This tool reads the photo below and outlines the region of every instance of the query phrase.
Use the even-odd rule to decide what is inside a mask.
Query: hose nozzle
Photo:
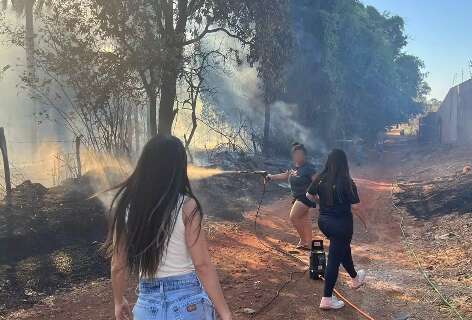
[[[262,175],[260,176],[267,177],[268,173],[267,171],[253,171],[253,174]]]

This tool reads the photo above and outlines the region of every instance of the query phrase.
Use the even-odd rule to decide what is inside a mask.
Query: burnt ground
[[[430,217],[414,215],[403,206],[398,210],[392,206],[392,186],[399,176],[403,177],[402,183],[408,183],[406,176],[412,181],[427,180],[437,175],[447,176],[455,173],[444,169],[452,165],[451,170],[458,170],[470,156],[465,152],[463,157],[452,151],[431,155],[431,149],[417,147],[414,142],[400,137],[392,137],[391,144],[386,149],[385,159],[381,161],[371,161],[368,165],[355,169],[353,173],[363,202],[355,210],[365,215],[370,226],[367,233],[356,220],[353,250],[355,264],[368,270],[368,283],[357,291],[349,290],[346,274],[342,273],[337,287],[349,299],[376,319],[456,319],[424,281],[405,245],[410,243],[417,253],[422,265],[441,291],[455,304],[466,320],[472,316],[470,308],[470,237],[470,213],[436,213]],[[292,250],[297,240],[293,229],[287,221],[290,198],[277,187],[265,199],[259,224],[261,240],[254,235],[254,206],[239,205],[232,207],[235,212],[247,210],[242,216],[230,221],[209,216],[206,227],[210,240],[212,257],[219,271],[225,293],[236,319],[331,319],[342,320],[363,318],[350,307],[334,312],[322,312],[317,308],[322,290],[322,282],[308,280],[304,272],[306,264],[275,251],[271,247],[286,251]],[[32,306],[20,304],[3,310],[4,319],[112,319],[113,310],[110,284],[107,278],[96,277],[75,282],[65,290],[42,296],[39,302]],[[204,200],[209,203],[232,194],[237,201],[255,202],[260,194],[259,178],[253,178],[252,186],[246,181],[241,187],[238,180],[231,178],[222,181],[228,189]],[[211,177],[197,188],[201,194],[219,187]],[[230,207],[231,203],[215,203],[210,213],[214,216]],[[406,240],[402,240],[400,226],[401,217],[405,217]],[[129,296],[133,299],[134,284],[130,283]],[[258,311],[256,315],[250,315],[247,308]],[[298,258],[304,260],[309,258],[301,253]],[[314,224],[315,236],[321,237]],[[245,190],[241,195],[237,190]]]
[[[26,181],[14,189],[12,196],[8,201],[4,200],[0,207],[0,279],[0,312],[20,306],[30,306],[60,289],[70,288],[73,284],[106,276],[107,272],[104,261],[97,252],[98,242],[102,240],[102,233],[105,226],[102,206],[98,200],[85,200],[93,193],[86,178],[81,181],[67,181],[63,186],[48,189],[39,184]]]
[[[205,214],[217,220],[228,221],[243,221],[245,212],[254,208],[262,193],[262,188],[263,180],[262,176],[250,174],[221,173],[210,177],[202,179],[197,179],[192,181],[192,186],[196,195],[201,203]],[[269,199],[276,199],[288,192],[283,188],[276,184],[270,184],[266,186],[266,192],[265,196]]]
[[[472,178],[470,167],[472,163],[472,150],[468,147],[437,146],[433,148],[426,147],[420,152],[408,152],[405,156],[404,164],[396,179],[396,185],[394,196],[395,202],[399,208],[404,219],[406,236],[405,242],[415,251],[419,258],[419,262],[427,275],[451,303],[456,306],[459,312],[467,319],[472,319]]]
[[[96,185],[101,182],[90,172],[80,179],[71,179],[58,186],[49,189],[38,183],[25,181],[14,189],[11,197],[0,202],[0,276],[0,316],[7,314],[13,310],[21,308],[28,308],[49,297],[71,290],[77,286],[92,281],[103,280],[109,276],[108,263],[99,252],[100,244],[104,241],[106,230],[105,205],[97,198],[89,198],[96,193]],[[205,175],[193,181],[193,186],[201,201],[206,213],[216,221],[242,221],[244,212],[252,207],[260,194],[262,178],[256,175],[223,174],[214,175]],[[268,187],[267,192],[269,199],[284,192],[282,188],[274,185]],[[115,182],[119,180],[118,173],[107,170],[107,178]],[[244,162],[241,169],[247,169],[256,164]]]

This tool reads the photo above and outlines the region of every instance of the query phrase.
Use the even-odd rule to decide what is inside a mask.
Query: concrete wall
[[[472,79],[450,89],[446,97],[438,110],[439,120],[439,128],[441,140],[441,143],[452,144],[467,144],[472,143]]]
[[[472,79],[467,81],[460,85],[459,99],[458,116],[458,142],[465,144],[472,144]]]

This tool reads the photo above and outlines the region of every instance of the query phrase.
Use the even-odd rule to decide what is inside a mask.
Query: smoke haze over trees
[[[197,126],[210,126],[212,131],[234,140],[244,141],[246,152],[281,152],[289,143],[300,139],[314,149],[322,145],[331,146],[339,139],[362,138],[369,141],[385,126],[407,120],[413,115],[422,111],[429,89],[425,81],[422,60],[404,52],[407,39],[402,18],[380,13],[374,8],[355,0],[302,0],[298,1],[276,0],[221,0],[135,1],[65,0],[48,2],[43,10],[37,12],[34,52],[35,78],[29,77],[27,71],[21,78],[25,89],[33,91],[46,117],[50,108],[62,116],[67,127],[76,136],[83,136],[85,144],[96,150],[130,155],[148,137],[155,134],[175,132],[177,115],[186,113],[190,119],[181,132],[188,149],[198,133]],[[4,37],[16,46],[25,46],[24,28],[16,28],[3,18],[2,31]]]
[[[247,76],[247,67],[236,69],[223,86],[221,76],[211,80],[220,90],[216,105],[226,118],[237,111],[246,113],[249,120],[264,133],[264,113],[266,106],[275,104],[277,111],[272,111],[271,142],[273,151],[280,152],[287,149],[289,143],[300,139],[313,149],[334,145],[336,140],[362,138],[367,141],[372,141],[378,132],[387,126],[406,121],[414,115],[423,111],[425,106],[430,104],[426,100],[429,88],[426,82],[423,61],[403,51],[407,42],[403,18],[380,13],[374,8],[365,6],[358,1],[348,0],[318,1],[290,1],[291,24],[285,31],[291,33],[291,37],[284,37],[285,42],[280,40],[276,44],[289,46],[277,56],[271,57],[278,67],[276,77],[266,78],[259,72],[259,82]],[[283,62],[278,59],[283,52],[288,53]],[[272,91],[269,102],[265,100],[267,91]],[[244,87],[245,95],[237,91]],[[282,33],[275,33],[279,38]],[[225,103],[232,108],[225,107]]]

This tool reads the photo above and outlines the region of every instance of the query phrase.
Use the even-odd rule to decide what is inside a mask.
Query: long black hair
[[[196,201],[197,207],[188,219],[193,219],[197,213],[202,219],[202,210],[191,189],[187,173],[187,159],[185,149],[181,141],[177,137],[157,135],[148,142],[144,148],[133,173],[121,184],[116,187],[117,192],[113,199],[110,209],[110,219],[107,239],[103,247],[109,257],[119,250],[123,250],[127,257],[127,265],[130,273],[140,273],[146,276],[151,276],[156,273],[165,251],[176,222],[180,208],[183,204],[183,196],[191,197]]]
[[[320,173],[315,179],[313,183],[315,185],[320,189],[324,189],[323,193],[324,197],[323,201],[328,205],[332,206],[336,201],[342,203],[358,203],[358,197],[356,189],[350,174],[347,157],[344,151],[340,149],[333,149],[328,156],[324,169]]]

